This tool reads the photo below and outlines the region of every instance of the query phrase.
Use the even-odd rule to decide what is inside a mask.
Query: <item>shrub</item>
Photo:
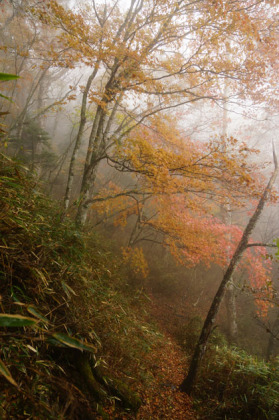
[[[274,420],[279,419],[279,359],[275,360],[271,363],[267,363],[236,348],[230,348],[226,346],[218,347],[211,349],[204,360],[195,389],[196,402],[200,409],[207,414],[205,417],[201,416],[200,418],[213,419],[233,419],[237,420],[244,419],[263,419]]]

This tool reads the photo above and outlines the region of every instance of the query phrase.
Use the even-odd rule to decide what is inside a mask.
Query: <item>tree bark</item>
[[[215,318],[217,314],[227,286],[230,281],[235,270],[243,253],[247,247],[249,238],[262,212],[270,191],[278,173],[278,166],[276,154],[273,147],[273,153],[275,169],[259,201],[255,211],[248,223],[244,231],[241,239],[236,249],[217,292],[213,300],[205,321],[190,364],[188,374],[180,385],[180,390],[190,395],[196,377],[199,364],[205,353],[208,340],[214,324]]]
[[[226,303],[228,322],[228,335],[229,343],[232,344],[236,344],[237,340],[238,330],[237,320],[236,299],[234,288],[233,279],[233,277],[227,286],[226,294],[226,298],[227,302]]]
[[[66,211],[69,206],[72,188],[74,176],[74,169],[77,156],[81,145],[82,137],[84,129],[86,122],[86,113],[87,99],[90,88],[93,81],[97,73],[99,67],[97,62],[93,71],[89,77],[83,94],[81,110],[80,115],[80,120],[79,127],[74,148],[73,150],[69,168],[67,183],[64,199],[64,208]]]
[[[95,134],[95,139],[90,148],[92,147],[92,151],[89,151],[90,155],[90,162],[87,164],[85,164],[83,177],[80,192],[80,200],[77,212],[76,218],[76,222],[77,226],[83,226],[86,222],[89,206],[89,202],[90,190],[94,185],[99,164],[99,163],[102,158],[103,152],[105,149],[105,140],[102,135],[102,131],[103,123],[105,116],[103,113],[98,119],[98,128]],[[95,132],[94,124],[92,128]]]
[[[237,318],[236,301],[236,297],[234,291],[234,280],[232,276],[231,279],[227,286],[226,295],[226,304],[228,327],[228,339],[231,344],[236,342],[238,331]],[[228,88],[228,84],[226,80],[224,82],[224,98],[223,119],[223,134],[224,140],[228,135],[228,113],[227,104]],[[232,214],[230,201],[229,198],[225,206],[225,211],[224,218],[225,224],[231,226],[232,224]],[[229,264],[230,260],[231,244],[231,234],[229,234],[229,243],[227,251],[227,263]]]

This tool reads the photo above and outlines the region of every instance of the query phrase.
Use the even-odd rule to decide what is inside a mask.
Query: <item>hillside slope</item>
[[[149,301],[143,293],[128,286],[127,274],[119,256],[112,254],[104,242],[93,233],[81,234],[70,220],[65,219],[57,206],[42,194],[26,168],[1,155],[0,170],[1,195],[0,210],[0,293],[1,297],[0,332],[1,349],[0,362],[0,419],[91,419],[95,418],[144,419],[168,418],[173,419],[194,419],[190,400],[176,390],[183,376],[185,359],[179,348],[151,322],[148,313]]]

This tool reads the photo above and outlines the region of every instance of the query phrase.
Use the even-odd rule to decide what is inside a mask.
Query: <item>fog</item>
[[[48,20],[24,8],[24,2],[6,2],[1,19],[1,37],[3,46],[1,50],[2,72],[20,75],[17,81],[1,84],[1,92],[13,102],[1,100],[1,112],[9,112],[5,117],[5,134],[0,151],[22,160],[36,176],[43,189],[63,205],[68,185],[69,197],[65,212],[74,218],[81,200],[86,197],[88,229],[93,229],[114,243],[115,248],[132,247],[142,249],[149,268],[148,278],[135,271],[130,282],[144,288],[159,300],[163,296],[175,315],[182,315],[188,322],[195,317],[204,318],[225,269],[212,257],[212,265],[202,259],[203,248],[193,250],[195,264],[189,264],[179,255],[180,242],[172,243],[165,233],[167,221],[160,221],[159,216],[165,217],[164,209],[157,207],[166,186],[151,184],[161,168],[155,169],[148,143],[135,144],[148,136],[147,128],[154,134],[155,149],[167,144],[173,132],[166,132],[172,121],[179,132],[176,148],[193,153],[200,150],[202,160],[208,152],[208,142],[218,145],[220,140],[232,137],[238,140],[235,151],[246,148],[257,149],[257,153],[247,153],[247,165],[255,165],[250,174],[253,181],[257,180],[259,190],[245,193],[245,188],[229,193],[240,202],[239,206],[228,198],[218,198],[218,187],[199,186],[184,201],[203,200],[204,208],[211,209],[210,218],[215,218],[222,223],[229,213],[231,225],[243,230],[273,169],[272,141],[279,154],[278,128],[279,120],[275,109],[261,101],[262,85],[254,102],[252,91],[249,98],[236,89],[237,82],[228,76],[228,94],[224,96],[226,73],[220,69],[221,79],[209,79],[203,75],[196,79],[190,71],[185,80],[185,71],[178,75],[162,57],[172,56],[176,46],[170,46],[171,52],[159,50],[168,46],[158,47],[158,54],[142,63],[142,69],[124,64],[118,73],[131,78],[130,82],[117,81],[105,91],[115,63],[103,45],[105,58],[97,56],[96,47],[101,38],[90,40],[95,34],[88,31],[88,38],[67,22],[55,21],[51,26]],[[272,326],[278,317],[278,265],[273,248],[267,248],[259,258],[260,264],[266,258],[272,266],[269,274],[274,290],[266,318],[259,315],[256,285],[251,285],[246,267],[242,266],[234,277],[232,294],[236,300],[238,332],[237,342],[239,346],[265,357],[269,349],[270,330],[278,337]],[[273,200],[266,208],[253,234],[253,241],[272,245],[279,236],[277,186]],[[224,301],[217,322],[219,330],[230,340],[226,302]],[[107,5],[115,24],[125,16],[124,12],[131,3],[123,0],[118,4],[122,14],[118,17],[116,12]],[[86,105],[81,115],[84,93],[94,66],[97,71],[89,88]],[[71,10],[76,10],[85,3],[72,0],[58,2]],[[159,89],[166,90],[168,83],[173,90],[182,90],[172,99],[160,94]],[[144,51],[140,39],[132,40],[128,46],[139,60],[134,44]],[[123,154],[130,142],[141,162],[134,163],[132,153]],[[104,196],[125,196],[123,191],[127,191],[127,196],[120,202],[109,200],[103,205]],[[199,49],[195,40],[188,44],[199,59]],[[215,61],[222,51],[213,53],[208,46],[208,52]],[[90,171],[86,189],[82,191],[84,177]],[[203,211],[191,204],[189,214]],[[96,5],[100,14],[105,3],[99,0]],[[166,134],[158,133],[164,121],[169,121],[164,129]],[[272,355],[278,354],[278,340],[272,348]],[[114,43],[117,44],[116,28],[111,28]],[[95,152],[96,163],[92,167],[88,164]],[[83,119],[85,123],[77,146],[77,140]],[[225,177],[230,164],[222,163]],[[151,37],[158,24],[153,26],[146,36]],[[104,30],[105,43],[109,44],[109,34]],[[188,27],[193,31],[194,12]],[[177,183],[183,178],[183,172],[178,172]],[[164,76],[173,72],[165,84]],[[220,231],[220,239],[224,239],[225,231]],[[181,189],[172,196],[182,196]],[[71,29],[73,38],[67,41]],[[183,137],[185,149],[180,145]],[[163,121],[156,121],[157,114]],[[189,52],[187,60],[193,60]],[[222,153],[228,152],[225,145]],[[189,191],[196,185],[190,184]],[[184,82],[187,89],[181,88]]]

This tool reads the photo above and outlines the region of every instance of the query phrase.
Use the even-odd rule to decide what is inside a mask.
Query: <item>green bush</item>
[[[204,418],[201,414],[200,418],[207,419],[233,419],[238,420],[245,419],[263,419],[274,420],[279,419],[279,358],[271,363],[267,363],[252,356],[239,349],[222,346],[211,349],[202,364],[195,390],[196,403],[202,412],[207,414]]]

